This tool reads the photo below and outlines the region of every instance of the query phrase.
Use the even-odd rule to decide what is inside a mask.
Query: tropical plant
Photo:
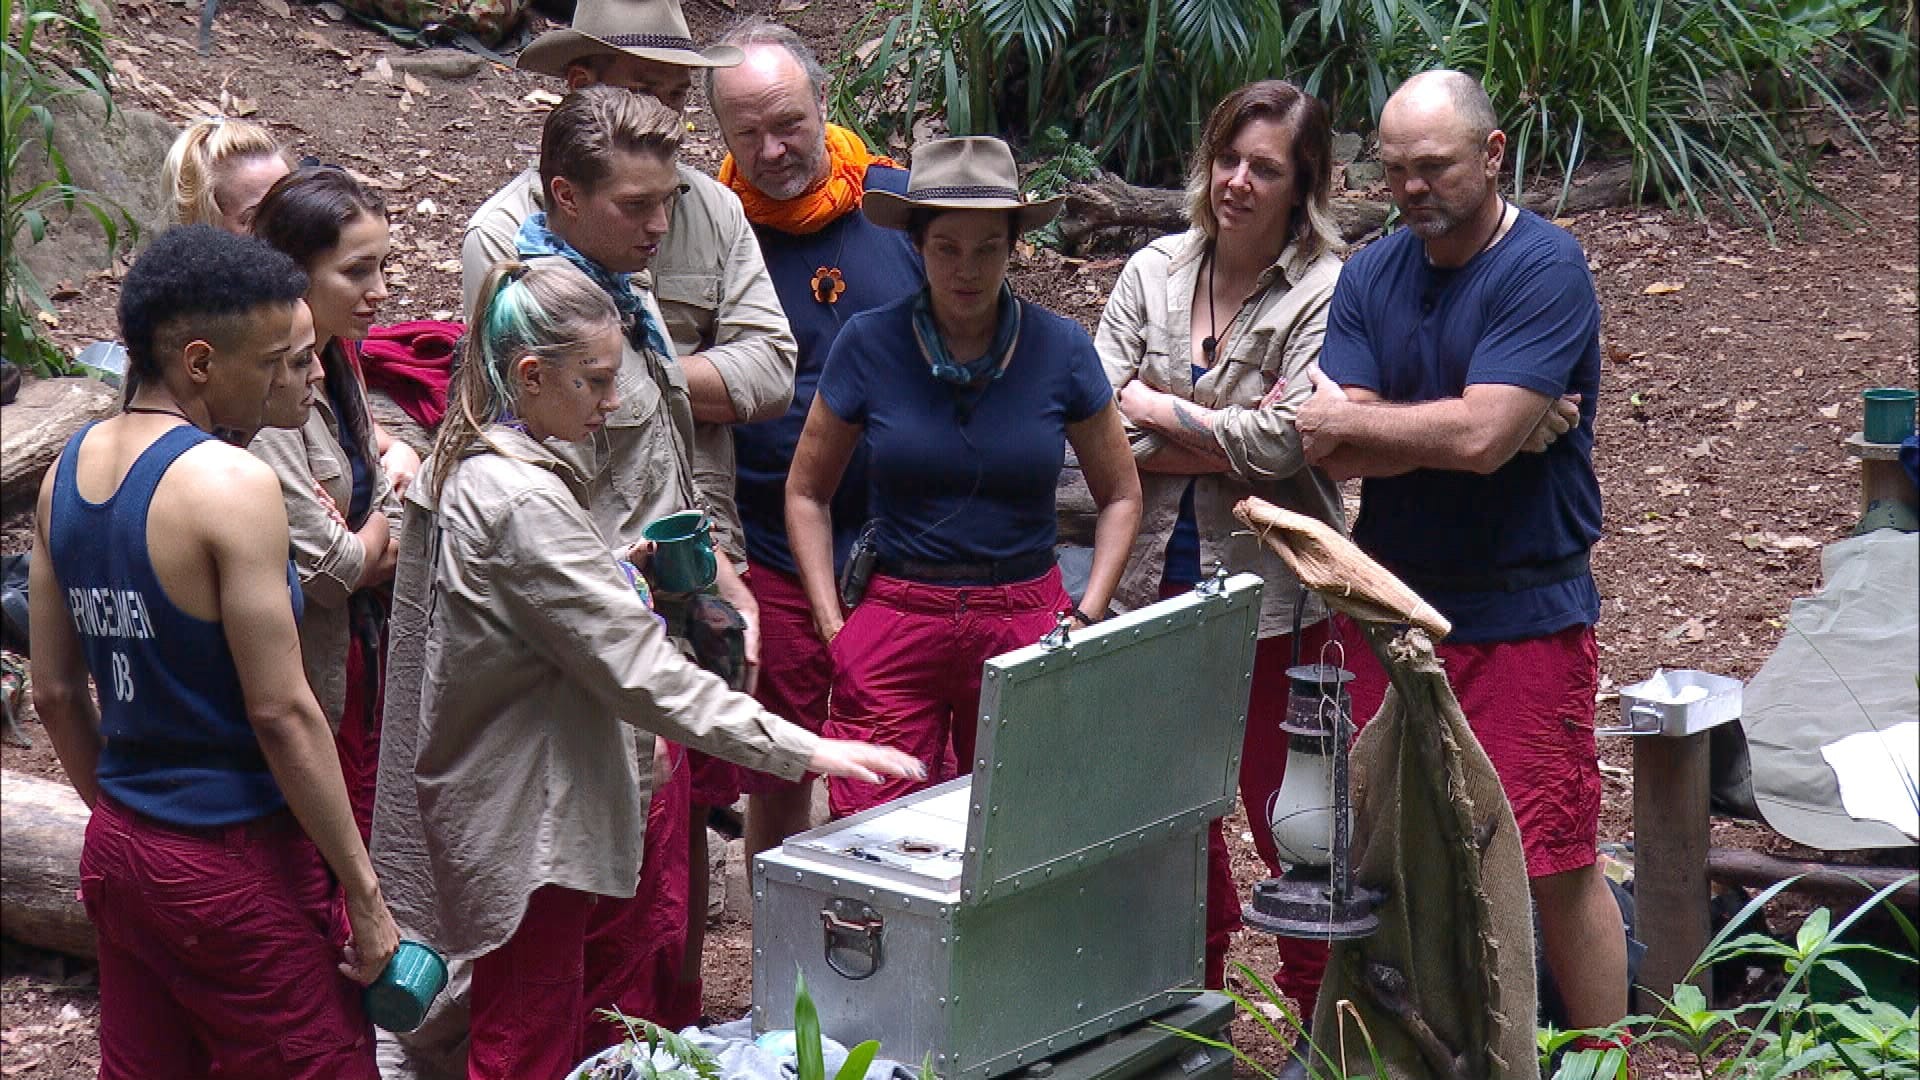
[[[1235,971],[1254,988],[1264,1007],[1229,987],[1220,991],[1234,1002],[1240,1013],[1256,1022],[1274,1043],[1282,1047],[1313,1050],[1316,1056],[1322,1050],[1308,1036],[1306,1022],[1272,984],[1242,963],[1235,963]],[[1307,1063],[1306,1072],[1310,1080],[1361,1080],[1389,1075],[1358,1013],[1346,1013],[1344,1001],[1341,1015],[1361,1025],[1361,1036],[1368,1053],[1370,1071],[1360,1074],[1326,1070],[1319,1056]],[[1233,1043],[1202,1034],[1171,1027],[1156,1022],[1154,1026],[1211,1048],[1228,1050],[1240,1064],[1266,1080],[1275,1080],[1276,1074]]]
[[[1920,962],[1920,932],[1889,898],[1920,874],[1886,886],[1835,924],[1828,908],[1810,912],[1790,943],[1741,929],[1767,902],[1794,882],[1790,878],[1758,894],[1715,936],[1670,996],[1659,996],[1662,1007],[1658,1015],[1629,1017],[1606,1029],[1541,1034],[1543,1060],[1584,1034],[1613,1039],[1625,1033],[1679,1047],[1691,1058],[1702,1080],[1717,1076],[1753,1080],[1799,1077],[1889,1080],[1920,1077],[1920,1008],[1903,1007],[1880,999],[1855,969],[1860,960],[1873,959],[1894,967],[1898,985],[1911,985]],[[1774,1000],[1746,1008],[1714,1008],[1693,981],[1715,964],[1750,957],[1780,962],[1787,980]],[[1625,1052],[1584,1050],[1562,1056],[1554,1080],[1625,1080]],[[1844,939],[1848,931],[1875,909],[1884,910],[1907,943],[1904,952]],[[1848,1001],[1828,1001],[1811,992],[1815,981],[1828,980],[1852,993]]]
[[[1828,0],[1297,0],[1132,0],[1102,5],[1076,0],[889,0],[855,29],[834,102],[836,115],[875,141],[910,141],[916,120],[942,116],[950,133],[994,133],[1021,140],[1055,127],[1135,182],[1175,183],[1209,108],[1230,89],[1254,77],[1287,76],[1328,101],[1340,126],[1371,128],[1392,89],[1419,70],[1447,65],[1479,73],[1505,116],[1516,188],[1551,177],[1567,192],[1575,170],[1590,157],[1629,158],[1634,193],[1700,214],[1713,202],[1769,229],[1781,209],[1793,214],[1821,198],[1795,124],[1809,112],[1825,113],[1871,154],[1872,150],[1832,72],[1866,73],[1875,93],[1897,107],[1912,97],[1914,1]]]
[[[625,1027],[628,1039],[621,1045],[598,1054],[569,1076],[569,1080],[720,1080],[720,1065],[712,1054],[676,1033],[646,1020],[629,1016],[616,1008],[599,1010],[599,1015]]]
[[[875,142],[909,138],[914,121],[927,114],[941,117],[952,134],[993,133],[1024,141],[1054,125],[1130,176],[1174,182],[1208,109],[1233,86],[1284,67],[1287,40],[1278,0],[1131,0],[1119,3],[1060,0],[886,0],[855,28],[833,103],[836,117]]]
[[[804,974],[800,974],[796,991],[794,1024],[797,1080],[828,1080],[824,1057],[824,1042],[816,1007],[807,990]],[[879,1042],[868,1039],[850,1049],[845,1060],[831,1080],[862,1080],[878,1053]]]
[[[109,69],[100,22],[84,0],[75,0],[67,11],[55,0],[0,0],[0,20],[7,32],[0,58],[0,154],[4,154],[4,174],[0,179],[0,237],[6,250],[0,261],[0,336],[6,358],[41,374],[63,373],[72,367],[63,352],[44,335],[39,316],[53,310],[46,290],[24,262],[24,250],[46,237],[49,211],[86,214],[100,226],[111,252],[136,235],[138,228],[127,211],[103,196],[75,185],[55,140],[55,118],[50,106],[56,99],[84,95],[97,96],[111,118],[113,103],[106,79]],[[48,178],[23,189],[14,186],[35,152],[46,164]],[[50,45],[63,45],[77,58],[67,63]]]
[[[1504,112],[1516,190],[1548,173],[1561,177],[1563,197],[1575,169],[1588,157],[1625,157],[1633,162],[1632,191],[1702,215],[1708,202],[1718,202],[1740,219],[1770,228],[1776,208],[1797,214],[1810,200],[1824,202],[1808,171],[1810,154],[1788,120],[1805,108],[1829,113],[1871,154],[1872,148],[1827,70],[1854,64],[1846,42],[1872,26],[1881,11],[1871,0],[1605,0],[1549,6],[1524,0],[1463,0],[1432,56],[1434,64],[1482,72],[1491,96]]]

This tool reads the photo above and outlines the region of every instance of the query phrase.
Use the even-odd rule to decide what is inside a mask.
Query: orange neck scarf
[[[774,200],[752,186],[737,167],[731,153],[724,159],[717,179],[739,196],[749,222],[797,235],[813,234],[860,206],[866,171],[871,164],[899,167],[890,158],[871,155],[858,135],[845,128],[828,123],[824,131],[830,166],[825,181],[791,200]]]

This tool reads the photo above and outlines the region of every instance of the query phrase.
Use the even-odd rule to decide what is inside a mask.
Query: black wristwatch
[[[1100,620],[1089,615],[1082,610],[1076,605],[1069,608],[1069,614],[1078,619],[1085,625],[1091,626]]]

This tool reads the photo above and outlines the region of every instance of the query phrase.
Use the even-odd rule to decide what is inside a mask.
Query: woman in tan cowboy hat
[[[875,224],[907,231],[925,263],[926,289],[849,319],[830,352],[789,474],[786,522],[796,565],[835,668],[826,733],[893,746],[919,758],[934,783],[969,768],[984,659],[1035,642],[1066,612],[1083,625],[1105,613],[1139,522],[1141,491],[1112,395],[1089,337],[1077,323],[1015,298],[1005,278],[1016,238],[1054,218],[1061,200],[1025,201],[1010,150],[997,138],[971,137],[935,141],[917,152],[904,195],[870,189],[862,209]],[[850,455],[864,437],[870,447],[872,576],[849,616],[834,578],[830,502]],[[1092,573],[1078,602],[1064,591],[1055,561],[1055,489],[1067,442],[1073,445],[1099,510]],[[873,784],[829,778],[830,803],[836,816],[857,812],[924,786],[907,780]]]

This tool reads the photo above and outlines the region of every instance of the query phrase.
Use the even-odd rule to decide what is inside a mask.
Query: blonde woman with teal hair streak
[[[373,840],[374,859],[404,933],[433,945],[471,973],[468,1077],[556,1076],[623,1034],[592,1018],[593,1009],[618,1001],[638,959],[603,930],[628,916],[636,902],[655,734],[790,780],[810,771],[869,780],[918,775],[919,764],[896,751],[818,737],[773,715],[683,658],[622,570],[624,557],[608,548],[586,508],[587,479],[551,447],[586,440],[619,404],[615,384],[622,358],[622,324],[605,291],[564,260],[499,264],[488,275],[423,482],[408,491],[391,632],[390,672]]]

